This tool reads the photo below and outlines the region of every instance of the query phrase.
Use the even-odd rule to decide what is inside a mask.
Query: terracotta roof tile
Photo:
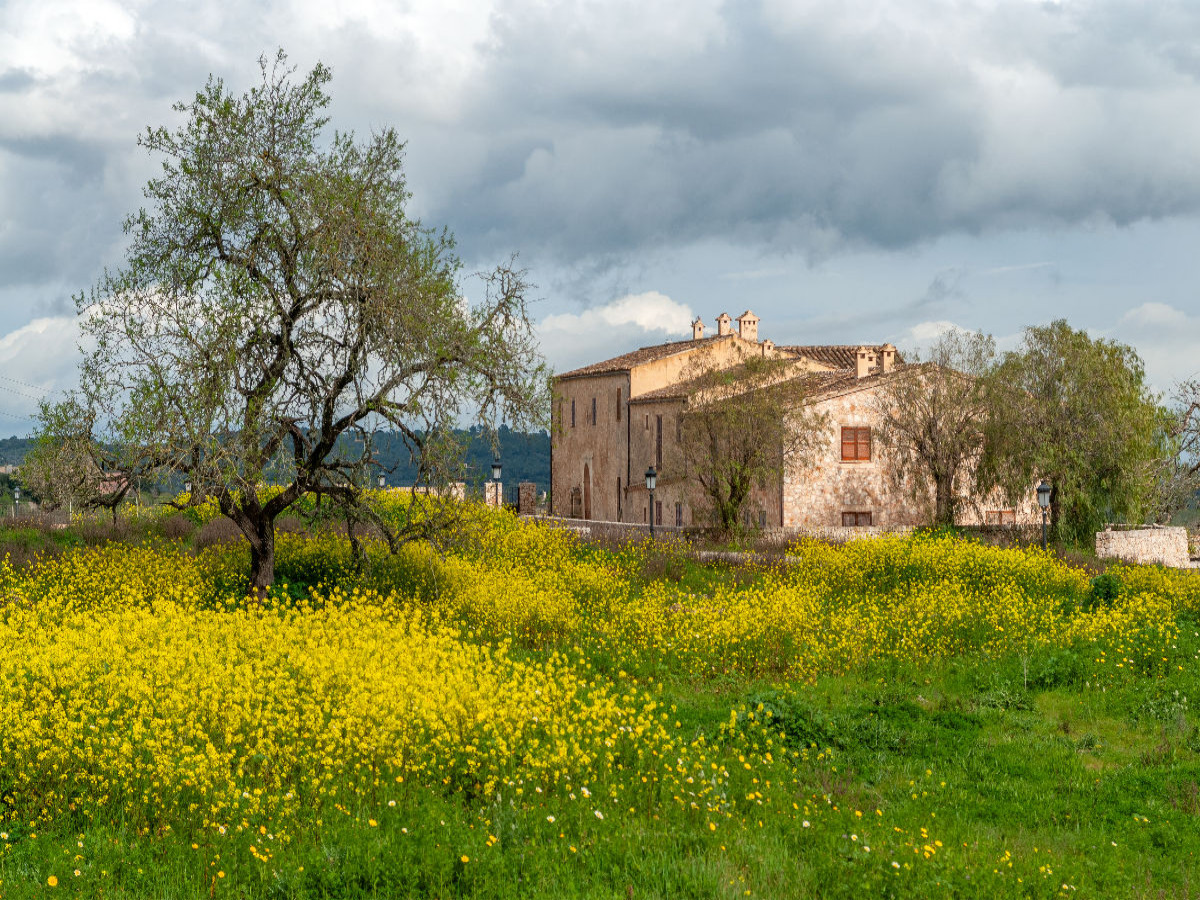
[[[796,377],[804,381],[808,396],[812,399],[822,399],[854,389],[868,386],[877,382],[878,378],[884,374],[878,367],[874,368],[866,378],[858,379],[855,365],[827,371],[807,372]],[[631,405],[686,397],[692,389],[694,380],[685,382],[679,382],[629,399]],[[895,372],[903,368],[905,364],[899,364]]]
[[[644,347],[631,352],[557,375],[557,379],[571,378],[625,371],[635,366],[659,360],[730,336],[712,336],[698,340],[688,339]]]
[[[861,345],[778,345],[777,350],[793,353],[837,369],[856,367],[857,351]],[[898,352],[896,358],[896,362],[903,362]],[[878,347],[868,344],[864,346]]]

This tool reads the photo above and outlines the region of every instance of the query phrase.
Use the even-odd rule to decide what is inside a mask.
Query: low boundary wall
[[[1187,530],[1183,527],[1165,527],[1161,526],[1128,528],[1110,527],[1096,534],[1096,555],[1102,558],[1113,558],[1132,563],[1149,564],[1160,564],[1165,566],[1185,568],[1190,566]]]

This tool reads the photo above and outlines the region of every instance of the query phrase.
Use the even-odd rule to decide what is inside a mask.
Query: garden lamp
[[[1037,501],[1042,513],[1042,548],[1044,552],[1047,548],[1047,518],[1052,490],[1051,486],[1046,480],[1042,480],[1036,489]]]

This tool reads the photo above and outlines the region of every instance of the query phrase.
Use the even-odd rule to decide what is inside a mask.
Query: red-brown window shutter
[[[871,431],[870,427],[843,426],[841,430],[841,457],[843,461],[871,461]]]

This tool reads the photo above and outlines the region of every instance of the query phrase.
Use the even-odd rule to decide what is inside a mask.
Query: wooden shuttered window
[[[985,511],[985,524],[991,526],[1012,525],[1016,524],[1016,509],[1003,509],[1001,510],[989,510]]]
[[[594,426],[597,424],[597,398],[593,396],[591,403],[591,425]]]
[[[616,395],[616,421],[620,422],[622,419],[622,401],[623,389],[618,387]]]
[[[868,511],[864,512],[854,511],[844,511],[842,514],[842,527],[868,527],[872,525],[872,513]]]
[[[869,461],[871,457],[872,447],[870,427],[842,426],[841,431],[841,460],[846,461]]]

